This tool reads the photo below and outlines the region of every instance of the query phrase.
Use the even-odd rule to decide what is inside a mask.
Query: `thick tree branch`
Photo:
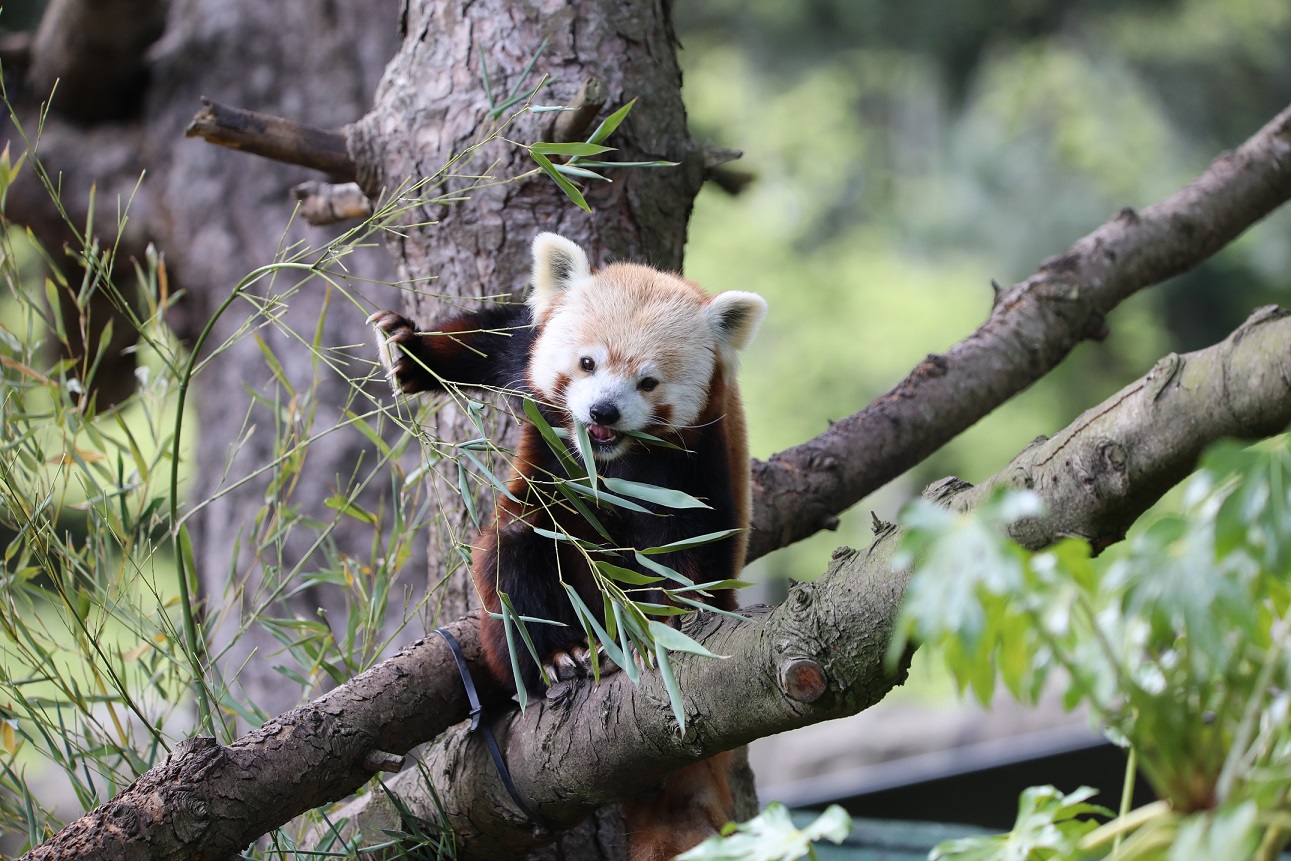
[[[1102,337],[1105,316],[1132,293],[1198,265],[1291,196],[1291,107],[1235,150],[1219,156],[1204,174],[1176,194],[1139,212],[1128,208],[1057,257],[1047,260],[1031,278],[1000,294],[987,322],[943,355],[929,355],[902,382],[861,411],[838,422],[812,440],[754,464],[754,518],[749,551],[750,560],[835,525],[837,514],[916,464],[1018,392],[1048,373],[1083,339]]]
[[[597,806],[647,792],[674,768],[769,734],[854,713],[875,703],[898,681],[883,663],[905,579],[888,568],[896,531],[886,529],[868,551],[839,550],[823,579],[796,587],[779,608],[757,610],[743,624],[705,616],[688,630],[728,661],[681,658],[675,667],[686,698],[689,733],[678,737],[663,686],[652,672],[635,688],[621,673],[597,687],[580,687],[567,702],[532,706],[525,715],[511,714],[498,725],[519,790],[550,820],[571,826]],[[341,798],[368,780],[374,751],[401,754],[465,716],[466,705],[450,658],[438,638],[431,637],[301,709],[291,711],[222,749],[210,742],[191,741],[113,800],[79,820],[26,857],[33,861],[92,851],[104,859],[184,856],[220,860],[303,810]],[[1278,431],[1291,422],[1291,314],[1272,308],[1259,311],[1226,341],[1205,351],[1163,359],[1147,376],[1081,417],[1056,438],[1031,446],[982,488],[943,485],[945,503],[969,507],[985,488],[1000,483],[1032,487],[1053,513],[1019,525],[1014,536],[1032,548],[1073,533],[1098,543],[1123,533],[1148,505],[1187,473],[1204,447],[1221,437],[1256,437]],[[456,834],[461,858],[509,857],[552,835],[535,832],[510,802],[482,745],[458,729],[430,754],[429,769]],[[479,657],[473,618],[452,626],[471,659]],[[395,784],[418,776],[408,771]],[[368,829],[392,824],[368,821]],[[434,810],[413,810],[434,819]]]
[[[337,182],[348,182],[356,179],[356,167],[348,151],[346,134],[305,125],[276,116],[219,104],[203,98],[203,109],[196,114],[185,132],[186,136],[202,138],[209,142],[286,163],[297,165],[329,173]]]
[[[160,36],[164,28],[167,4],[164,0],[52,0],[47,8],[30,47],[29,81],[35,94],[44,99],[58,85],[51,106],[54,111],[76,122],[92,123],[129,116],[138,106],[147,81],[146,51]]]

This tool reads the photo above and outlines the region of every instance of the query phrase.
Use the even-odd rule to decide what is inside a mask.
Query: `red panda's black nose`
[[[598,402],[590,408],[590,417],[593,423],[601,425],[612,425],[620,420],[620,412],[615,404],[608,402]]]

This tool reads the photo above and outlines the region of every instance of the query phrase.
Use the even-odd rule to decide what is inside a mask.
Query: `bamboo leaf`
[[[373,513],[366,510],[349,499],[339,495],[333,495],[325,500],[325,506],[365,523],[376,526],[378,522],[377,516]]]
[[[609,178],[595,172],[573,164],[554,164],[553,167],[562,174],[582,179],[588,179],[606,182],[613,182]]]
[[[647,575],[603,561],[597,561],[595,565],[598,571],[607,578],[623,583],[642,586],[651,584],[661,581],[663,577]]]
[[[704,591],[746,588],[752,585],[751,583],[737,579],[725,579],[723,580],[691,585],[684,588],[673,590],[669,590],[674,594],[695,591]]]
[[[608,542],[613,543],[613,539],[601,522],[570,486],[571,482],[556,482],[556,488],[579,513],[597,532],[603,538]]]
[[[513,618],[513,609],[505,602],[501,602],[501,614],[504,627],[504,634],[508,649],[508,653],[516,689],[517,700],[523,712],[527,704],[527,692],[519,664],[519,658],[514,638],[514,632],[515,622]],[[543,675],[546,681],[545,671]],[[541,669],[541,661],[539,665]]]
[[[543,666],[543,661],[538,652],[526,627],[526,623],[536,623],[557,625],[565,627],[563,623],[552,620],[540,619],[533,617],[520,615],[516,610],[508,594],[499,592],[498,596],[503,607],[510,611],[515,620],[519,623],[517,627],[529,653],[537,665],[545,683],[550,684],[553,680],[549,679]]]
[[[603,503],[619,507],[639,513],[652,514],[649,510],[638,504],[619,496],[602,491],[594,490],[590,487],[579,482],[569,481],[561,484],[572,491],[593,499],[599,504]]]
[[[666,167],[675,167],[680,163],[660,160],[652,161],[626,161],[618,162],[596,161],[584,161],[580,160],[579,165],[584,167],[595,168],[643,168]]]
[[[612,492],[676,509],[699,508],[712,508],[708,504],[681,491],[624,479],[605,477],[600,480],[602,485]]]
[[[467,509],[468,514],[472,522],[478,530],[480,522],[476,508],[474,498],[469,486],[468,475],[465,468],[460,462],[456,462],[458,477],[458,490]]]
[[[591,637],[589,632],[589,646],[594,652],[596,647],[594,640],[598,641],[608,657],[621,668],[626,670],[627,658],[602,625],[591,612],[573,587],[568,584],[563,584],[570,598],[573,608],[586,628],[590,627],[595,632],[596,638]]]
[[[592,445],[588,434],[587,427],[575,419],[574,428],[579,449],[588,480],[590,486],[595,490],[597,474]]]
[[[635,98],[613,113],[600,123],[586,141],[591,144],[600,144],[615,131],[626,117],[636,103]]]
[[[667,593],[677,601],[692,607],[697,610],[705,612],[710,612],[742,622],[748,621],[747,619],[735,612],[726,610],[700,601],[685,595],[675,595],[671,592]]]
[[[683,550],[716,542],[738,533],[741,529],[728,529],[697,536],[693,538],[681,540],[657,547],[649,548],[639,551],[646,555],[656,555]]]
[[[636,602],[636,607],[641,610],[643,614],[657,616],[673,616],[690,615],[694,611],[674,606],[645,602]]]
[[[588,542],[565,533],[559,533],[538,527],[533,527],[534,533],[554,540],[561,541],[570,542],[590,550],[595,550],[600,549],[595,545]]]
[[[530,155],[544,172],[553,179],[570,200],[589,214],[591,210],[581,192],[572,182],[557,171],[551,161],[545,156],[540,153],[531,150]]]
[[[669,696],[670,703],[674,716],[683,732],[685,728],[685,717],[680,689],[675,676],[667,649],[660,643],[656,641],[655,654],[662,679]]]
[[[587,473],[571,455],[567,446],[555,430],[542,414],[536,402],[530,398],[525,398],[523,402],[523,409],[527,417],[562,464],[571,478],[580,479],[587,477]]]
[[[662,576],[688,586],[694,586],[694,581],[681,574],[674,569],[650,559],[638,551],[634,554],[637,562],[646,568]]]
[[[529,149],[533,152],[541,153],[545,155],[556,155],[569,157],[588,156],[596,155],[613,150],[614,148],[587,142],[570,142],[566,143],[538,142],[530,145]]]
[[[346,408],[343,413],[346,420],[361,433],[375,446],[382,458],[391,458],[391,449],[386,441],[371,425],[366,419]]]
[[[527,80],[537,61],[549,44],[549,38],[544,37],[535,52],[517,78],[516,83],[511,92],[509,98],[511,100],[515,100],[521,91],[521,87],[526,79]]]
[[[608,596],[605,596],[612,609],[612,617],[616,623],[618,630],[619,645],[623,653],[629,659],[620,667],[634,684],[639,684],[640,678],[640,672],[636,661],[631,658],[631,651],[629,645],[629,628],[623,616],[623,607],[620,603],[608,600]],[[599,660],[594,663],[599,670]]]
[[[501,480],[495,473],[486,466],[473,450],[467,449],[463,449],[464,453],[475,465],[494,487],[497,491],[519,505],[521,501],[507,488],[506,483]]]
[[[627,436],[638,439],[648,444],[662,447],[678,451],[687,451],[684,447],[643,431],[634,431],[631,430],[622,432]]]
[[[719,658],[727,657],[714,654],[702,645],[680,631],[662,622],[651,620],[648,623],[650,634],[657,646],[662,646],[671,651],[679,651],[708,657]]]
[[[259,333],[255,333],[254,338],[261,353],[275,378],[288,391],[292,391],[290,383],[281,364],[269,344]]]

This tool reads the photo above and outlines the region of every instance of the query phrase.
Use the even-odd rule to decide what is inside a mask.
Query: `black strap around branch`
[[[525,802],[514,783],[495,737],[487,723],[482,721],[483,709],[465,657],[458,643],[451,633],[442,626],[435,630],[446,642],[454,659],[464,686],[471,708],[469,715],[471,719],[470,732],[481,732],[503,784],[509,795],[523,813],[533,822],[551,831],[556,831],[560,829],[532,808]]]

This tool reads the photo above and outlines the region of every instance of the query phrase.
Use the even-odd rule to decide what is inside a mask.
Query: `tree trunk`
[[[679,271],[692,203],[702,181],[702,158],[687,129],[669,0],[625,4],[614,0],[487,0],[466,5],[454,0],[414,0],[405,6],[401,24],[405,40],[388,68],[370,113],[349,132],[361,184],[371,196],[388,195],[409,179],[434,176],[457,155],[470,151],[469,159],[453,164],[454,178],[420,191],[421,200],[405,216],[411,228],[391,240],[403,281],[421,288],[406,294],[405,311],[423,326],[442,317],[463,297],[470,301],[500,294],[521,297],[529,272],[531,239],[542,230],[555,231],[581,244],[597,266],[613,259],[644,260],[657,267]],[[595,183],[585,190],[591,213],[579,209],[544,175],[473,190],[469,177],[484,174],[501,181],[532,171],[535,165],[523,148],[489,136],[497,130],[515,142],[552,140],[556,113],[525,113],[510,121],[524,102],[490,119],[490,99],[539,87],[532,104],[565,105],[591,83],[606,95],[606,112],[636,99],[632,112],[607,143],[618,150],[609,157],[627,161],[664,160],[679,163],[672,170],[609,170],[613,183]],[[544,858],[621,858],[622,822],[614,809],[605,809],[540,853]],[[430,579],[437,583],[457,558],[451,544],[469,537],[473,529],[456,498],[455,475],[439,476],[431,498],[446,500],[445,524],[430,551]],[[460,442],[479,435],[461,409],[449,402],[437,411],[434,437]],[[441,605],[448,620],[478,605],[468,577],[450,579]],[[494,411],[489,436],[504,446],[514,441],[515,424],[504,412]],[[743,780],[742,810],[751,816],[756,804],[750,776]],[[469,200],[445,205],[428,198],[464,188]]]
[[[70,219],[84,229],[92,187],[97,185],[95,228],[110,243],[123,201],[131,200],[120,258],[140,258],[150,241],[164,253],[174,290],[185,294],[169,318],[179,337],[191,344],[240,279],[296,241],[320,247],[342,231],[292,222],[292,186],[320,175],[183,138],[203,95],[336,130],[362,116],[398,43],[398,2],[271,4],[249,0],[181,0],[171,3],[164,36],[151,47],[146,74],[129,72],[140,53],[139,29],[128,34],[126,49],[109,58],[126,72],[114,75],[76,61],[75,49],[98,44],[93,16],[103,11],[80,0],[58,0],[62,31],[47,24],[32,45],[34,57],[22,112],[29,137],[36,133],[36,102],[49,94],[38,87],[53,73],[62,77],[36,151],[60,183]],[[254,404],[249,392],[290,404],[290,393],[274,381],[255,339],[242,336],[224,350],[194,381],[196,409],[184,429],[198,438],[190,456],[191,505],[204,505],[189,521],[202,589],[213,608],[232,590],[232,614],[207,617],[213,658],[238,675],[233,697],[274,714],[315,693],[286,682],[270,665],[285,662],[269,632],[253,625],[228,652],[247,611],[295,569],[312,570],[309,556],[315,537],[299,525],[284,544],[264,540],[276,523],[251,524],[249,515],[265,505],[269,477],[235,483],[273,458],[276,411]],[[351,395],[351,378],[363,378],[372,369],[362,320],[371,309],[399,302],[388,252],[376,247],[357,250],[344,261],[351,284],[360,284],[371,305],[360,309],[316,279],[281,308],[283,326],[264,326],[257,331],[282,364],[285,376],[299,393],[315,385],[315,412],[290,415],[296,440],[336,424]],[[360,558],[370,552],[371,529],[322,505],[359,463],[379,471],[372,488],[389,487],[388,469],[375,466],[367,438],[351,428],[341,428],[314,442],[289,497],[283,491],[274,498],[274,514],[286,517],[290,506],[325,523],[338,521],[330,539],[341,553]],[[9,218],[29,224],[50,250],[70,241],[71,233],[29,171],[15,187],[8,204]],[[268,615],[315,620],[321,609],[343,628],[342,603],[334,590],[311,588],[268,606]],[[286,331],[313,333],[321,323],[323,348],[361,343],[352,362],[341,353],[338,373],[321,366]],[[224,344],[248,317],[252,306],[243,300],[215,322],[208,346]],[[114,122],[97,124],[92,105],[111,99]],[[378,510],[373,489],[360,499],[369,510]],[[79,21],[90,33],[82,38],[67,34]],[[285,281],[252,292],[282,292]],[[422,633],[416,624],[402,637],[405,641]],[[413,576],[419,592],[426,590],[419,573]],[[420,572],[424,563],[413,561],[407,571]]]

